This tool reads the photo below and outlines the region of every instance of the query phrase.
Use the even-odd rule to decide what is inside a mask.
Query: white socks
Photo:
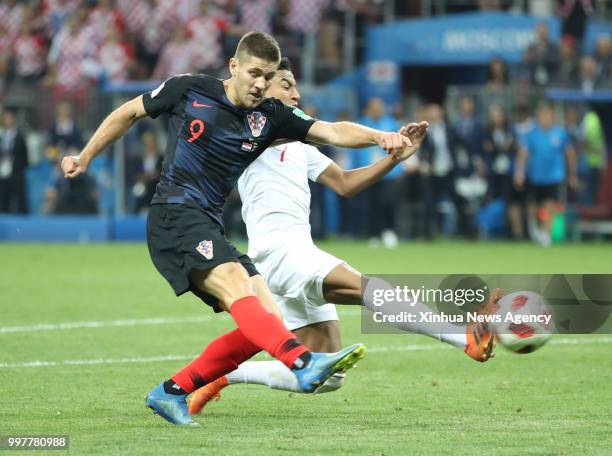
[[[467,339],[465,329],[460,326],[445,322],[403,322],[392,322],[394,326],[403,331],[426,335],[454,346],[463,350],[467,344]],[[393,287],[387,282],[376,277],[368,278],[366,289],[363,294],[363,302],[366,307],[374,312],[380,312],[384,315],[400,315],[408,310],[413,314],[418,315],[422,312],[432,313],[432,309],[417,301],[413,301],[413,303],[401,302],[386,302],[381,306],[374,305],[372,289],[381,290],[388,289],[393,291]]]
[[[273,389],[288,391],[292,392],[303,393],[293,372],[280,361],[247,361],[239,365],[237,369],[225,376],[230,384],[258,384],[267,386]],[[343,384],[345,374],[335,374],[326,381],[317,393],[329,392],[339,389]]]

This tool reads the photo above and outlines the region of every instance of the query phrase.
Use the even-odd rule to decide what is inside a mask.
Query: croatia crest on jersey
[[[196,248],[197,251],[201,254],[208,260],[212,259],[213,257],[213,242],[208,240],[205,240],[200,242]]]
[[[257,111],[247,114],[247,120],[252,133],[254,137],[259,137],[262,132],[267,120],[265,116]]]

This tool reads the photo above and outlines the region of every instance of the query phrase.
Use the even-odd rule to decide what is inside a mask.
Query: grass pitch
[[[340,310],[344,344],[364,341],[370,350],[360,367],[349,373],[345,387],[336,393],[312,397],[269,390],[263,387],[242,385],[225,389],[222,400],[211,404],[198,419],[202,428],[186,429],[171,426],[144,407],[144,394],[195,356],[208,341],[232,326],[229,319],[217,317],[190,295],[177,300],[150,262],[145,245],[0,245],[0,411],[0,434],[69,434],[71,454],[183,455],[206,454],[227,455],[314,454],[393,455],[421,454],[570,455],[610,454],[612,443],[612,336],[560,336],[535,354],[520,356],[498,349],[497,357],[487,364],[475,363],[458,351],[424,337],[412,335],[360,335],[359,312],[354,307]],[[612,244],[570,245],[545,249],[519,244],[405,244],[396,250],[372,249],[358,243],[321,243],[322,247],[367,273],[612,273]],[[72,322],[90,322],[86,325],[42,326]]]

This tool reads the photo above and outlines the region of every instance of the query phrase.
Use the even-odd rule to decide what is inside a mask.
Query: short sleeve
[[[330,158],[326,156],[322,153],[315,147],[307,145],[304,145],[305,152],[307,156],[307,169],[308,179],[315,183],[318,178],[332,162]]]
[[[157,117],[162,113],[167,112],[171,112],[180,101],[187,87],[188,81],[188,75],[181,75],[172,77],[163,82],[155,89],[143,95],[143,102],[146,113],[153,118]]]
[[[276,108],[277,110],[276,115],[278,122],[277,138],[282,139],[291,139],[299,141],[304,141],[310,128],[317,120],[308,115],[298,108],[285,105],[278,101]]]

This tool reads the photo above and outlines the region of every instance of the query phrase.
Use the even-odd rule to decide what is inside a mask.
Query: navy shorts
[[[190,284],[189,277],[192,270],[206,272],[223,263],[240,262],[251,277],[259,274],[249,257],[241,253],[226,239],[223,227],[214,221],[197,205],[185,204],[153,204],[150,209],[147,221],[147,244],[152,261],[159,272],[169,283],[178,297],[188,291],[190,291],[212,307],[215,312],[221,312],[218,298],[202,291]]]

